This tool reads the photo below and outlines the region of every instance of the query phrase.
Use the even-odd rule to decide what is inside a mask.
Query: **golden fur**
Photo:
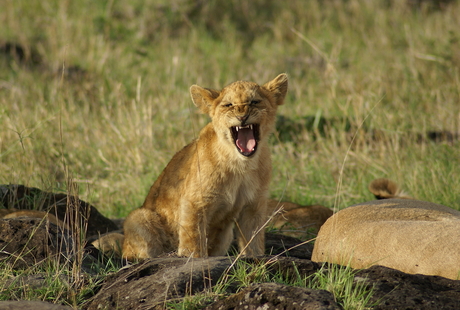
[[[102,236],[96,240],[92,242],[92,245],[108,256],[121,256],[123,240],[124,240],[124,235],[119,231],[113,231],[115,232],[110,232]]]
[[[264,231],[263,226],[267,219],[267,198],[271,172],[271,163],[268,145],[268,136],[274,127],[277,107],[283,104],[287,90],[288,80],[286,74],[282,74],[262,86],[252,82],[239,81],[231,84],[219,91],[205,88],[195,85],[190,88],[192,100],[199,109],[211,117],[211,122],[202,129],[198,137],[175,155],[152,186],[142,207],[131,212],[124,222],[123,256],[129,260],[155,257],[163,253],[177,250],[178,256],[204,257],[208,256],[225,255],[232,241],[234,225],[239,248],[242,253],[248,255],[262,255],[264,251]]]
[[[399,198],[400,199],[414,199],[403,192],[397,184],[391,180],[384,178],[380,178],[372,181],[369,185],[369,190],[378,200],[383,199]]]
[[[45,219],[50,222],[62,228],[69,229],[68,225],[60,220],[54,215],[44,211],[32,210],[20,210],[13,208],[9,209],[0,209],[0,218],[3,219],[26,218],[34,218]]]
[[[271,221],[270,226],[277,229],[279,233],[298,238],[308,238],[313,233],[317,233],[326,220],[333,215],[333,211],[325,206],[319,205],[309,205],[303,206],[292,202],[273,200],[275,199],[269,199],[268,204],[268,209],[269,213],[275,214]]]

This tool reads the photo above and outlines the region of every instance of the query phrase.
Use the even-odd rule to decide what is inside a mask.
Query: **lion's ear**
[[[270,81],[263,85],[264,88],[271,92],[274,96],[276,100],[276,105],[280,105],[284,104],[284,99],[286,95],[288,87],[288,78],[287,74],[283,73],[281,74],[280,74],[274,79]]]
[[[195,105],[204,113],[209,114],[209,110],[211,106],[213,101],[220,95],[220,92],[215,90],[201,87],[197,85],[193,85],[190,87],[190,91],[191,97]]]

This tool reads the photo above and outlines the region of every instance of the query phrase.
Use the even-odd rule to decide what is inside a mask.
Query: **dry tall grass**
[[[414,8],[405,1],[236,1],[139,1],[46,1],[38,2],[5,0],[0,11],[0,170],[0,183],[19,183],[51,190],[66,190],[66,168],[76,183],[80,183],[81,196],[96,206],[107,216],[120,217],[141,204],[150,186],[174,153],[196,136],[208,119],[198,114],[188,95],[188,87],[193,84],[216,88],[241,78],[262,83],[282,71],[290,74],[290,89],[286,104],[278,112],[293,122],[302,123],[310,114],[318,125],[320,117],[337,120],[325,136],[316,136],[306,129],[288,133],[292,139],[281,139],[281,132],[273,138],[274,170],[271,195],[301,203],[319,203],[340,208],[354,203],[372,199],[366,185],[377,176],[395,179],[412,196],[460,209],[460,145],[458,141],[437,143],[423,138],[428,131],[460,132],[460,6],[456,0],[441,9],[433,8],[428,1]]]

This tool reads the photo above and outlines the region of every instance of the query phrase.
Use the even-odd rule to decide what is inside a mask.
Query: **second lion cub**
[[[240,251],[248,255],[262,255],[264,251],[264,231],[262,227],[267,219],[267,198],[272,166],[268,144],[268,136],[274,128],[277,107],[283,104],[288,85],[287,74],[280,74],[274,79],[261,86],[253,82],[237,81],[227,86],[220,91],[205,88],[195,85],[189,89],[194,103],[203,113],[207,113],[212,119],[201,131],[198,138],[176,153],[151,188],[142,207],[131,212],[124,223],[123,257],[130,259],[143,259],[157,256],[163,253],[177,250],[179,256],[205,257],[210,256],[225,255],[233,239],[234,226]]]

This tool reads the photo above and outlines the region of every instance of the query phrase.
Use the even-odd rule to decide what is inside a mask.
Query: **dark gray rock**
[[[164,309],[166,302],[201,292],[214,286],[220,277],[226,273],[235,258],[227,257],[214,257],[206,259],[192,259],[172,257],[161,257],[123,268],[115,274],[107,278],[96,295],[83,305],[83,309],[109,309],[113,308],[128,309]],[[460,309],[460,280],[452,280],[441,277],[409,274],[381,266],[375,266],[357,272],[355,282],[363,283],[373,291],[371,299],[372,309]],[[26,268],[46,260],[65,257],[60,261],[73,261],[75,248],[82,249],[74,244],[74,232],[61,228],[45,220],[33,218],[0,219],[0,262],[9,264],[15,268]],[[230,285],[227,289],[228,297],[208,305],[209,309],[339,309],[331,294],[326,291],[295,287],[272,283],[262,283],[248,287],[235,294],[236,287]],[[63,194],[54,194],[18,185],[0,185],[0,207],[21,209],[48,210],[63,220],[74,214],[78,222],[83,223],[83,219],[88,218],[89,233],[97,234],[117,229],[116,224],[99,214],[95,208],[77,198]],[[320,269],[321,265],[311,261],[312,246],[292,237],[268,233],[266,239],[266,254],[271,256],[251,258],[239,258],[249,264],[265,264],[267,272],[275,275],[282,273],[285,277],[302,278],[310,276]],[[18,301],[0,302],[0,309],[71,309],[68,307],[40,302]],[[91,264],[104,263],[95,259],[101,255],[95,248],[86,247],[85,252],[89,258],[87,263],[83,263],[82,268],[91,271]],[[42,285],[44,277],[37,274],[19,280],[33,287]]]
[[[308,277],[312,275],[321,268],[321,265],[317,263],[310,260],[305,259],[301,259],[293,257],[273,256],[263,256],[265,257],[251,258],[240,258],[240,260],[243,260],[247,263],[256,265],[257,264],[263,264],[267,267],[267,271],[274,275],[282,274],[285,279],[291,279],[295,280],[299,278],[304,278]]]
[[[61,193],[54,193],[43,191],[37,188],[27,187],[23,185],[10,184],[8,185],[0,185],[0,207],[8,209],[16,208],[22,210],[40,210],[49,212],[67,224],[72,227],[78,226],[86,228],[86,236],[90,236],[102,234],[118,229],[117,225],[109,219],[105,217],[94,207],[86,202],[81,200],[77,197]]]
[[[26,275],[20,274],[11,278],[7,279],[3,284],[3,288],[8,289],[13,289],[20,288],[25,291],[28,290],[36,290],[41,289],[49,285],[50,279],[49,275],[43,273],[36,273],[38,274]],[[72,280],[70,276],[65,274],[60,274],[56,277],[58,277],[60,282],[70,285]]]
[[[266,233],[265,248],[265,254],[270,255],[276,255],[281,254],[282,256],[295,257],[310,260],[312,255],[313,249],[313,244],[309,243],[305,243],[298,239],[293,237],[287,236],[280,234],[270,233]]]
[[[0,253],[0,262],[7,263],[13,268],[27,268],[47,259],[51,258],[64,257],[64,261],[72,255],[73,243],[72,239],[69,235],[69,231],[64,230],[56,225],[40,219],[32,218],[19,218],[15,219],[0,219],[0,249],[3,249]]]
[[[136,309],[141,306],[151,309],[162,309],[167,301],[191,295],[213,287],[221,276],[229,270],[235,258],[223,257],[213,257],[206,259],[195,259],[168,257],[163,257],[150,260],[121,270],[106,281],[98,293],[85,305],[86,309],[95,309],[117,307],[124,309]],[[249,264],[265,264],[269,273],[277,274],[281,273],[288,277],[304,277],[312,274],[321,267],[313,262],[296,258],[280,257],[262,257],[258,258],[239,258]],[[234,291],[232,284],[228,289],[229,293]]]
[[[0,310],[29,310],[33,309],[48,310],[70,310],[74,309],[74,308],[67,306],[54,304],[40,301],[0,301]]]
[[[437,276],[417,275],[408,274],[397,270],[381,266],[374,266],[357,272],[355,279],[367,283],[369,288],[373,287],[374,291],[372,295],[371,301],[374,305],[373,309],[387,310],[392,309],[460,309],[460,280],[453,280]]]
[[[196,259],[166,257],[162,258],[157,258],[140,263],[121,270],[106,281],[101,289],[84,307],[89,310],[118,308],[127,310],[132,309],[163,309],[166,301],[174,298],[178,298],[197,293],[214,285],[225,271],[231,265],[231,260],[226,257],[214,257],[206,259]]]
[[[261,283],[250,286],[237,293],[223,300],[218,301],[208,306],[206,310],[254,310],[258,309],[271,310],[279,309],[292,310],[339,310],[341,309],[334,300],[334,296],[330,292],[323,290],[315,290],[306,288],[296,287],[275,283]]]

